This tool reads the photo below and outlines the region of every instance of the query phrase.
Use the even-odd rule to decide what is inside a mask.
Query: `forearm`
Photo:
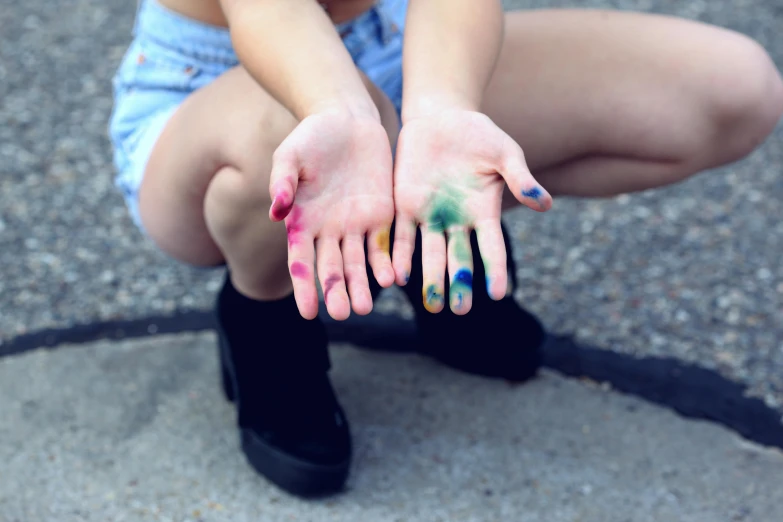
[[[404,80],[402,122],[449,108],[461,108],[469,110],[479,110],[483,95],[497,61],[503,38],[504,14],[500,0],[410,0],[404,43],[403,74]]]
[[[361,80],[357,70],[327,15],[315,0],[221,0],[229,24],[233,44],[240,61],[252,77],[300,120],[313,113],[329,109],[346,110],[354,114],[379,118],[378,112]]]

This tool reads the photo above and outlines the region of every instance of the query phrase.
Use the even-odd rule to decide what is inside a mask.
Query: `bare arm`
[[[478,111],[484,91],[496,64],[503,38],[503,10],[500,0],[411,0],[406,25],[403,66],[404,70],[403,122],[448,108],[455,108]]]
[[[336,109],[346,111],[355,116],[369,116],[379,120],[378,111],[362,81],[357,70],[326,13],[315,0],[220,0],[228,21],[235,50],[243,66],[265,89],[300,120],[317,112]]]

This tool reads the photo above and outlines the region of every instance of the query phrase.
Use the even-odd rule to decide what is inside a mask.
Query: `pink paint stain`
[[[272,214],[274,219],[278,220],[282,220],[289,214],[291,210],[293,205],[293,201],[289,201],[286,195],[282,193],[278,193],[275,197],[272,203]]]
[[[303,231],[303,226],[301,222],[301,209],[298,207],[293,207],[286,221],[286,227],[289,246],[293,246],[299,243],[299,234]]]
[[[307,278],[309,275],[309,270],[305,264],[298,261],[292,263],[290,268],[290,272],[293,277],[302,278]]]
[[[328,296],[329,294],[336,284],[342,281],[341,276],[333,275],[328,277],[324,283],[323,291],[324,295],[324,301],[328,303]]]

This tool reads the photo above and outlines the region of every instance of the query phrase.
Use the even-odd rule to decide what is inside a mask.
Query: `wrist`
[[[438,93],[426,95],[416,95],[403,100],[402,114],[401,117],[403,125],[407,122],[416,119],[424,117],[433,116],[446,111],[462,110],[466,111],[477,112],[480,110],[480,101],[467,96],[463,96],[456,94],[449,94]]]
[[[367,100],[352,98],[347,99],[343,98],[335,98],[315,101],[300,108],[296,115],[300,120],[312,115],[330,113],[337,113],[347,115],[353,118],[362,119],[372,119],[380,123],[381,119],[378,109],[368,95]]]

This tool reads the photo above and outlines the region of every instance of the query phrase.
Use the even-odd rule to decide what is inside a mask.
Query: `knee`
[[[271,204],[269,185],[274,152],[296,124],[292,116],[279,107],[268,103],[269,107],[257,118],[262,123],[252,132],[238,133],[234,135],[224,134],[218,147],[220,151],[218,163],[225,165],[218,169],[208,186],[204,199],[204,213],[211,233],[222,238],[236,237],[251,228],[257,231],[267,231],[263,228],[272,224],[266,216]]]
[[[265,210],[269,208],[271,202],[266,185],[260,182],[249,175],[233,167],[228,166],[220,169],[216,174],[209,185],[204,200],[204,213],[210,233],[214,236],[223,238],[235,236],[245,231],[250,221],[255,220],[261,214],[265,214]]]
[[[749,38],[738,35],[732,41],[729,49],[718,60],[719,73],[711,88],[710,120],[716,129],[714,142],[719,164],[733,161],[743,158],[764,142],[779,122],[783,113],[783,81],[774,63],[765,50],[757,43]]]

